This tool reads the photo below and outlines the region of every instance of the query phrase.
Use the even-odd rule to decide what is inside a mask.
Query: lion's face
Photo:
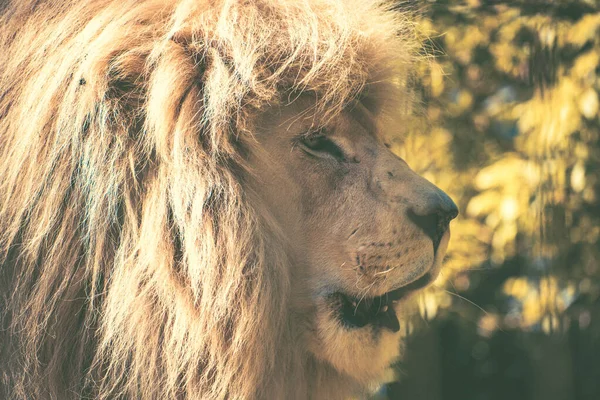
[[[312,111],[310,98],[302,97],[292,103],[266,113],[256,126],[258,145],[250,159],[257,193],[270,209],[289,243],[293,257],[292,286],[296,295],[293,304],[295,310],[310,327],[306,333],[307,346],[316,357],[331,364],[338,370],[364,383],[377,380],[398,355],[400,331],[397,314],[408,295],[432,282],[438,274],[449,238],[448,224],[457,214],[457,207],[444,192],[412,171],[404,161],[393,154],[381,140],[380,125],[377,115],[360,101],[315,131],[314,126],[322,123]]]

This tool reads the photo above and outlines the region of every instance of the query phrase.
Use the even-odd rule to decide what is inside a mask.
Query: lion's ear
[[[190,150],[195,150],[210,156],[225,155],[231,156],[235,151],[229,140],[232,132],[232,115],[237,114],[236,104],[229,104],[231,93],[231,87],[235,82],[230,69],[217,50],[204,48],[201,42],[192,42],[182,32],[160,46],[160,51],[153,54],[149,62],[151,66],[146,108],[146,130],[151,133],[152,144],[156,149],[159,156],[167,159],[171,158],[175,146],[182,146]]]
[[[172,41],[166,41],[158,54],[154,54],[149,62],[151,70],[147,96],[146,113],[146,131],[151,134],[148,139],[152,141],[151,145],[156,149],[158,156],[164,159],[170,159],[174,143],[173,133],[182,111],[182,106],[188,97],[196,95],[196,100],[200,101],[197,90],[193,90],[198,81],[198,71],[190,54],[186,52],[183,46]]]

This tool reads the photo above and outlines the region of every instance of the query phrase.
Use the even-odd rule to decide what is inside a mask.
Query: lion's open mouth
[[[411,283],[395,290],[386,293],[380,296],[368,298],[358,298],[339,292],[333,294],[334,301],[339,302],[339,317],[343,325],[349,328],[359,328],[370,324],[381,327],[385,327],[394,332],[399,331],[400,325],[393,305],[417,290],[422,288],[429,284],[434,277],[428,273]]]

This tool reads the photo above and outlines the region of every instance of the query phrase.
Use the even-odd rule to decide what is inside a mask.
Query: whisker
[[[447,279],[447,280],[453,288],[455,292],[455,293],[459,291],[458,290],[454,284],[451,279]],[[444,276],[443,272],[441,271],[440,270],[440,275]],[[440,288],[444,290],[446,289]]]
[[[386,270],[378,272],[372,275],[376,276],[379,275],[386,274],[394,270],[397,267],[393,267],[391,268],[390,268]]]
[[[462,296],[457,293],[452,292],[446,289],[444,289],[438,286],[435,287],[444,291],[449,294],[461,299],[474,306],[484,313],[484,314],[489,315],[489,312],[482,307],[470,300]]]
[[[357,304],[354,311],[354,315],[356,315],[356,314],[358,307],[363,299],[364,299],[369,290],[374,286],[376,282],[374,282],[367,288],[366,288],[363,294],[357,303]]]

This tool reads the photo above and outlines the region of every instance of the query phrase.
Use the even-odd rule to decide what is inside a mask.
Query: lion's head
[[[380,3],[321,0],[304,1],[66,1],[19,0],[4,6],[0,23],[0,167],[0,307],[2,314],[0,364],[0,396],[19,398],[238,398],[338,398],[360,393],[377,383],[399,354],[399,314],[408,295],[430,283],[437,274],[449,239],[448,225],[458,210],[443,192],[419,176],[387,148],[384,138],[401,130],[408,93],[404,85],[415,49],[409,16]]]
[[[364,383],[377,380],[398,354],[400,329],[398,315],[404,301],[409,295],[433,281],[438,274],[449,238],[448,224],[457,214],[456,206],[442,191],[412,171],[406,164],[389,150],[380,135],[387,128],[379,122],[378,110],[367,100],[357,99],[331,119],[325,119],[313,111],[314,99],[307,96],[266,113],[255,131],[259,151],[249,159],[253,169],[252,187],[274,216],[285,238],[289,239],[289,254],[292,260],[292,310],[297,311],[311,328],[304,336],[309,349],[319,359],[331,364],[338,370]]]

